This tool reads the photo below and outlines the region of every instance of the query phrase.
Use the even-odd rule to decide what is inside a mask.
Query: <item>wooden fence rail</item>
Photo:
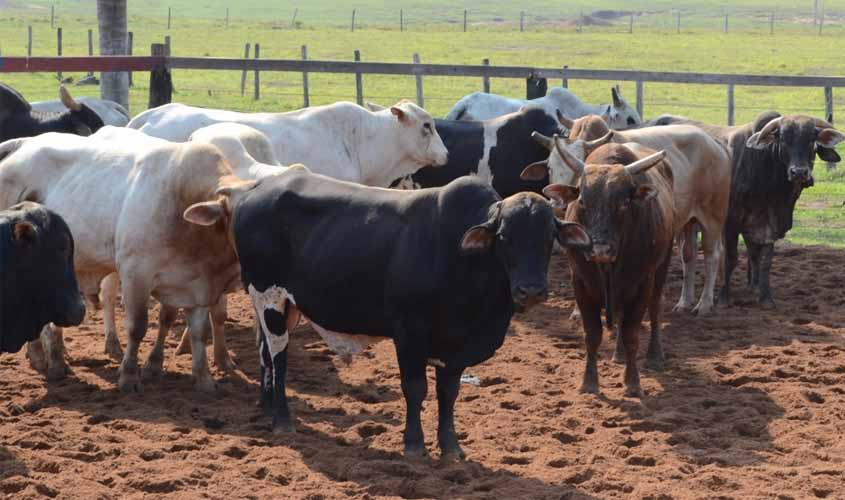
[[[824,89],[823,97],[826,109],[832,116],[833,106],[833,88],[845,88],[845,76],[785,76],[612,70],[575,69],[564,66],[557,68],[538,68],[519,66],[492,66],[487,63],[475,65],[423,64],[417,59],[412,63],[390,63],[351,61],[327,61],[306,59],[306,52],[301,59],[250,59],[246,51],[247,58],[225,58],[154,56],[38,57],[0,57],[0,73],[28,72],[145,71],[164,68],[186,70],[226,70],[246,72],[273,71],[300,73],[324,73],[351,74],[356,76],[356,96],[359,101],[363,100],[361,75],[368,74],[413,76],[417,79],[418,101],[423,101],[422,88],[422,76],[469,77],[481,77],[484,90],[489,89],[489,78],[525,79],[532,97],[537,95],[537,89],[545,90],[548,79],[560,80],[566,85],[570,79],[581,80],[623,81],[636,82],[636,108],[643,115],[645,83],[662,83],[720,85],[726,86],[728,94],[728,122],[733,122],[735,110],[734,86],[768,86],[816,88]]]

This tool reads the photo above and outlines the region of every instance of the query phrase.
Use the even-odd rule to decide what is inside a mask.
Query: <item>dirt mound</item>
[[[393,346],[385,341],[345,367],[310,328],[302,327],[292,335],[287,389],[298,426],[295,434],[273,435],[269,420],[256,408],[258,365],[246,296],[240,295],[230,300],[229,345],[242,372],[221,378],[217,396],[200,395],[191,391],[190,356],[173,356],[176,338],[168,339],[166,373],[158,383],[147,383],[143,394],[123,395],[115,389],[118,365],[103,354],[102,312],[83,326],[66,332],[72,375],[65,381],[49,384],[30,368],[23,354],[0,357],[0,498],[210,497],[323,499],[450,498],[588,499],[845,498],[845,279],[841,250],[782,246],[777,251],[772,279],[778,310],[762,311],[740,283],[746,268],[735,273],[738,303],[705,319],[669,312],[680,293],[681,270],[676,261],[671,272],[664,317],[667,367],[664,373],[642,371],[643,400],[622,397],[622,367],[611,362],[612,342],[605,339],[600,366],[601,397],[577,393],[585,364],[582,328],[568,320],[573,304],[565,258],[556,254],[551,265],[552,298],[528,315],[518,317],[504,346],[491,361],[467,371],[480,383],[463,385],[456,408],[458,434],[470,460],[460,463],[441,463],[436,452],[436,401],[432,378],[423,416],[426,443],[434,458],[410,462],[401,457],[404,408]],[[152,346],[155,323],[141,348],[142,362]]]

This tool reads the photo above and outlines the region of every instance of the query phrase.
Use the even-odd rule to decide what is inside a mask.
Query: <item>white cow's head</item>
[[[612,104],[608,105],[607,110],[602,114],[602,118],[606,121],[611,128],[617,130],[624,130],[642,124],[642,119],[638,112],[632,107],[627,102],[622,96],[619,86],[611,87],[612,99]]]
[[[403,100],[393,106],[389,110],[400,126],[399,132],[397,136],[398,146],[402,153],[421,166],[440,166],[445,165],[448,159],[448,152],[436,129],[434,120],[429,113],[422,108],[407,100]]]
[[[604,137],[591,141],[587,141],[579,139],[573,140],[556,135],[550,138],[536,132],[532,132],[532,138],[551,152],[547,160],[537,162],[526,167],[521,174],[522,180],[542,180],[548,175],[550,184],[577,185],[579,180],[575,172],[564,160],[564,150],[570,155],[583,162],[596,149],[600,146],[607,143],[612,139],[613,131],[609,131]]]

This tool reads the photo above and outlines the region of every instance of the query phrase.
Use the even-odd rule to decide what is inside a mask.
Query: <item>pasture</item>
[[[72,374],[66,380],[48,383],[29,364],[23,353],[0,357],[0,498],[300,498],[309,500],[414,498],[639,499],[644,500],[845,498],[845,300],[842,295],[845,236],[845,166],[829,170],[817,160],[814,187],[803,192],[792,230],[777,247],[771,279],[777,310],[762,310],[745,287],[745,252],[734,275],[735,304],[704,318],[670,311],[680,294],[681,266],[676,250],[664,295],[665,373],[642,370],[643,399],[623,397],[622,366],[611,361],[614,340],[605,337],[600,353],[601,397],[578,394],[585,360],[582,324],[569,318],[575,304],[566,256],[558,252],[551,257],[549,301],[515,318],[504,345],[492,360],[468,370],[472,383],[463,383],[456,408],[456,429],[468,459],[457,463],[401,457],[405,409],[393,344],[383,341],[345,365],[310,326],[299,326],[291,336],[287,389],[297,427],[296,434],[273,435],[269,420],[256,405],[259,375],[249,296],[240,293],[229,300],[228,345],[238,369],[231,373],[213,370],[219,392],[209,396],[192,391],[190,356],[175,356],[178,335],[167,338],[164,377],[138,394],[125,395],[116,389],[119,364],[103,352],[103,310],[91,310],[82,326],[64,331]],[[646,2],[584,1],[469,2],[470,31],[461,33],[462,6],[446,1],[354,2],[324,0],[268,6],[266,0],[244,0],[231,8],[230,26],[223,24],[226,0],[129,1],[129,30],[134,32],[136,55],[170,35],[174,56],[241,57],[246,43],[261,43],[261,57],[298,59],[305,44],[312,59],[349,60],[357,48],[365,61],[409,62],[416,52],[424,63],[478,64],[486,57],[495,65],[794,75],[842,75],[843,3],[826,1],[826,25],[820,37],[809,16],[810,2],[740,0],[725,8],[691,0]],[[248,74],[246,96],[240,95],[241,72],[173,71],[174,102],[245,111],[286,111],[302,107],[301,74],[262,72],[260,101],[252,98],[252,74]],[[0,49],[5,56],[25,55],[27,25],[34,28],[33,56],[56,54],[47,0],[0,0]],[[681,114],[712,123],[726,123],[725,86],[646,84],[645,119],[664,113]],[[736,87],[736,123],[751,121],[762,110],[824,115],[822,89]],[[64,55],[85,55],[87,29],[96,27],[92,0],[59,1],[56,24],[64,29]],[[481,79],[425,77],[426,110],[440,117],[463,95],[481,89]],[[385,105],[415,95],[414,77],[364,76],[364,99]],[[355,99],[353,75],[310,74],[311,105]],[[57,97],[55,74],[2,74],[2,79],[33,101]],[[648,10],[629,35],[626,18],[576,31],[572,21],[584,9]],[[436,449],[437,403],[431,369],[422,422],[429,451]],[[569,88],[589,102],[608,102],[612,82],[569,80]],[[146,109],[149,74],[135,73],[129,100],[132,115]],[[493,79],[491,92],[524,97],[524,80]],[[156,305],[139,357],[146,360],[158,326]],[[834,92],[836,123],[845,121],[845,90]],[[68,86],[75,96],[99,94],[96,87]],[[768,13],[775,9],[779,20],[774,35],[769,35]],[[354,34],[347,25],[353,6],[360,17]],[[518,20],[523,9],[530,16],[526,32],[519,32]],[[673,8],[683,12],[683,29],[676,34]],[[398,8],[405,9],[406,32],[398,32]],[[117,313],[121,342],[126,342],[122,307]],[[633,103],[634,83],[622,84],[623,95]],[[723,14],[734,16],[729,33],[723,33]],[[703,262],[699,259],[696,291],[702,288]],[[290,29],[290,18],[297,7],[298,29]],[[167,30],[167,6],[173,6],[172,27]],[[179,335],[186,323],[180,318],[173,330]]]

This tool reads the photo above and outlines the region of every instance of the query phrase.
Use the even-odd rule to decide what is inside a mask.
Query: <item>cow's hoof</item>
[[[121,361],[123,357],[123,351],[119,341],[115,333],[114,335],[108,335],[106,340],[104,352],[110,358],[115,361]]]
[[[646,360],[644,366],[648,369],[657,372],[663,372],[665,368],[664,364],[664,360],[661,358],[650,358]]]
[[[699,303],[693,310],[693,314],[701,317],[708,316],[712,312],[713,306],[712,304]]]
[[[223,355],[215,355],[214,363],[217,369],[224,372],[231,372],[236,370],[237,366],[232,360],[228,352]]]
[[[47,371],[48,367],[47,359],[39,340],[28,343],[27,348],[26,357],[29,359],[30,365],[33,369],[41,373],[45,373]]]
[[[581,314],[579,308],[576,307],[573,311],[570,316],[570,320],[573,321],[579,321],[581,318]]]
[[[693,305],[682,300],[683,301],[680,301],[673,307],[672,312],[679,312],[677,313],[683,312],[683,313],[691,311],[693,309]]]
[[[626,362],[626,358],[624,352],[617,352],[615,351],[612,358],[613,361],[618,364],[625,364]]]
[[[142,385],[137,373],[131,374],[121,373],[119,380],[118,385],[119,390],[124,393],[138,393],[142,392]]]
[[[262,397],[256,402],[256,406],[260,409],[263,415],[270,417],[272,417],[273,413],[272,400],[272,393],[267,397]]]
[[[283,434],[288,434],[295,433],[296,429],[294,424],[291,419],[279,420],[274,419],[273,426],[273,433],[278,435]]]
[[[758,301],[758,302],[761,307],[766,310],[772,310],[776,309],[776,305],[774,301],[770,298],[763,298]]]
[[[152,359],[149,359],[143,368],[142,373],[142,380],[146,382],[155,382],[159,381],[162,377],[163,373],[162,360],[153,361]]]
[[[210,375],[197,378],[194,384],[194,389],[199,392],[209,394],[214,394],[217,390],[217,384]]]
[[[413,459],[417,459],[426,458],[428,455],[427,451],[424,445],[405,445],[404,452],[405,458]]]
[[[51,360],[47,369],[46,377],[48,381],[57,381],[65,379],[71,372],[70,368],[66,361],[63,358],[58,360]]]
[[[445,446],[441,446],[441,454],[440,459],[446,461],[458,461],[466,459],[466,454],[459,445],[456,443],[451,445]]]
[[[625,397],[638,398],[643,398],[644,394],[640,386],[636,385],[637,386],[629,386],[625,388],[624,395]]]
[[[583,394],[588,394],[599,395],[599,390],[598,383],[590,382],[583,382],[578,391]]]

